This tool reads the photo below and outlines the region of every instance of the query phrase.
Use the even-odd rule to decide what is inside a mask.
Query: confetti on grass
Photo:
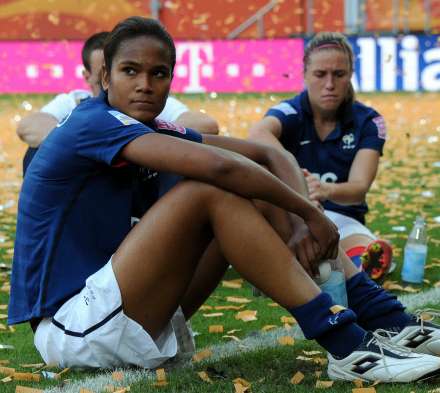
[[[197,373],[200,379],[204,381],[209,383],[213,383],[213,381],[212,381],[207,373],[208,372],[202,371]]]
[[[212,356],[212,351],[208,349],[206,349],[204,350],[199,352],[194,355],[193,356],[192,358],[193,362],[199,362]]]
[[[278,343],[283,346],[293,346],[295,342],[293,337],[289,336],[283,336],[278,338]]]
[[[292,385],[293,384],[296,385],[302,382],[305,376],[304,375],[302,372],[299,371],[294,374],[290,381]]]
[[[243,322],[247,322],[254,321],[258,319],[256,315],[257,315],[257,311],[253,310],[247,310],[239,312],[235,315],[235,319],[238,320],[242,320]]]

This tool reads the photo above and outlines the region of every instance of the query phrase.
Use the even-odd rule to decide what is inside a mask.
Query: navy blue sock
[[[396,328],[400,329],[406,326],[411,320],[411,316],[404,312],[405,307],[397,300],[396,296],[390,294],[368,277],[364,272],[360,272],[346,281],[347,294],[349,307],[357,314],[359,325],[366,330],[374,331],[379,328],[386,329]]]
[[[307,339],[314,339],[324,348],[333,355],[340,358],[348,355],[354,351],[362,342],[366,332],[359,326],[355,323],[356,319],[356,314],[351,310],[345,308],[332,310],[333,306],[338,307],[333,302],[331,296],[326,293],[322,293],[306,304],[288,310],[295,318],[298,322],[304,334]]]

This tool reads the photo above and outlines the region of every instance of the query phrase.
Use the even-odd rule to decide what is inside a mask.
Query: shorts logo
[[[120,121],[122,124],[127,126],[128,125],[139,124],[141,123],[137,120],[133,118],[118,111],[113,110],[109,110],[108,113],[110,114]]]
[[[378,137],[385,140],[387,136],[387,132],[385,122],[383,117],[382,116],[378,116],[372,119],[372,120],[375,124],[377,128],[378,132]]]
[[[349,133],[349,134],[344,135],[342,139],[342,143],[343,143],[342,147],[344,150],[347,149],[351,149],[355,148],[355,143],[354,145],[355,138],[353,133]]]

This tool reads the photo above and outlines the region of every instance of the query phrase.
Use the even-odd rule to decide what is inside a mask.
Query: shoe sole
[[[349,381],[360,380],[364,382],[376,382],[371,380],[363,378],[357,375],[352,375],[348,373],[342,372],[333,373],[329,368],[327,371],[328,376],[331,380],[338,381]],[[404,383],[421,382],[433,379],[440,376],[440,368],[430,372],[412,381],[397,381],[383,382],[386,383]]]

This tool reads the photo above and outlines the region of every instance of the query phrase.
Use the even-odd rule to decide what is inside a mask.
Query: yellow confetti
[[[11,376],[15,379],[13,380],[24,381],[28,381],[39,382],[41,379],[41,375],[39,374],[27,373],[17,372],[16,372]]]
[[[363,381],[360,379],[355,379],[353,382],[357,389],[358,388],[363,388]]]
[[[287,346],[293,346],[294,344],[294,338],[290,336],[281,336],[283,337],[279,337],[278,340],[277,340],[280,345]]]
[[[156,378],[157,382],[167,381],[166,374],[165,370],[164,368],[160,368],[156,370]]]
[[[220,317],[224,315],[224,313],[220,312],[215,313],[203,314],[204,317],[207,318]]]
[[[243,322],[248,322],[257,320],[258,319],[256,315],[257,315],[257,311],[253,310],[246,310],[244,311],[239,312],[235,315],[235,319],[245,321]]]
[[[194,354],[192,358],[193,362],[199,362],[212,356],[212,351],[208,349],[206,349],[204,350],[199,352],[195,354]]]
[[[2,365],[0,368],[0,374],[7,375],[11,375],[15,373],[15,368],[3,367]]]
[[[222,282],[222,286],[227,288],[236,289],[240,289],[242,286],[242,280],[232,280],[226,281],[228,280],[223,280]]]
[[[269,303],[268,306],[271,307],[279,307],[281,306],[277,303]]]
[[[40,389],[33,388],[22,386],[17,385],[15,391],[15,393],[44,393],[44,391]],[[93,392],[85,390],[81,390],[80,388],[80,393],[93,393]]]
[[[246,380],[242,378],[236,378],[233,380],[234,386],[240,385],[242,390],[240,390],[238,391],[244,392],[250,389],[251,387],[251,383]],[[237,386],[236,389],[237,393],[238,392],[237,390]]]
[[[295,324],[296,322],[295,318],[290,316],[283,316],[279,319],[281,319],[281,323]]]
[[[202,371],[197,373],[200,379],[204,381],[209,383],[213,383],[206,371]]]
[[[112,372],[112,379],[115,381],[122,381],[124,378],[124,373],[120,371],[116,371]]]
[[[236,303],[250,303],[252,300],[249,299],[244,297],[238,297],[228,296],[226,299],[226,301]]]
[[[334,382],[334,381],[317,380],[315,386],[318,389],[327,389],[333,386]]]
[[[237,311],[242,309],[246,306],[245,305],[237,306],[230,305],[228,306],[217,306],[216,305],[215,310],[233,310]]]
[[[275,325],[266,325],[262,327],[261,330],[266,332],[267,331],[277,328],[277,326]]]
[[[352,393],[376,393],[376,389],[373,387],[369,387],[363,388],[365,387],[361,387],[357,388],[353,388],[352,390]]]
[[[336,314],[344,310],[346,310],[346,308],[340,305],[332,305],[334,306],[330,307],[330,311],[334,314]]]
[[[210,325],[208,329],[209,333],[223,333],[224,329],[223,325]]]
[[[20,364],[20,367],[25,368],[40,368],[44,366],[46,364],[42,363],[35,363],[31,364]]]
[[[302,372],[299,371],[294,374],[290,381],[292,385],[293,384],[296,385],[302,382],[305,376],[304,375]]]

